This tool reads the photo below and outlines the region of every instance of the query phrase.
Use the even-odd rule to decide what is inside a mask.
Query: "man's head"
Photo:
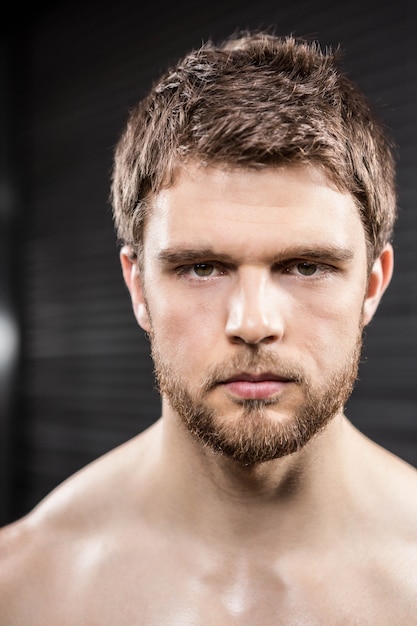
[[[189,55],[155,85],[148,97],[133,111],[116,151],[113,184],[114,214],[120,240],[125,244],[121,254],[123,270],[138,322],[150,335],[157,379],[169,414],[179,417],[191,433],[209,447],[246,464],[270,460],[300,450],[342,410],[357,376],[363,326],[369,322],[391,277],[393,252],[389,242],[395,218],[394,165],[382,128],[373,120],[362,94],[337,70],[333,55],[321,52],[317,45],[263,35],[249,35],[217,47],[209,45]]]
[[[365,98],[338,66],[338,53],[321,50],[318,44],[289,37],[280,38],[266,33],[245,33],[216,46],[210,42],[187,55],[157,81],[146,98],[132,110],[126,129],[117,146],[112,187],[112,200],[119,239],[140,256],[143,228],[151,198],[165,186],[169,186],[183,165],[190,162],[248,168],[300,163],[318,166],[339,190],[350,192],[356,203],[366,232],[369,264],[375,259],[391,236],[396,214],[396,205],[393,156],[382,127],[372,114]]]

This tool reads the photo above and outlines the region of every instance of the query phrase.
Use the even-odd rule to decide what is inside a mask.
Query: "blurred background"
[[[168,63],[208,38],[219,39],[242,27],[274,27],[277,33],[317,37],[323,45],[341,45],[345,52],[345,67],[367,94],[397,144],[400,216],[395,239],[396,266],[394,279],[367,334],[359,380],[346,412],[360,430],[417,467],[417,292],[415,273],[417,262],[416,20],[413,0],[336,2],[327,0],[228,0],[160,2],[74,0],[60,3],[38,3],[24,10],[19,3],[1,23],[0,74],[0,519],[1,525],[25,514],[66,477],[105,452],[140,432],[160,416],[160,402],[154,386],[148,343],[134,320],[127,291],[122,281],[108,198],[113,149],[130,110]]]

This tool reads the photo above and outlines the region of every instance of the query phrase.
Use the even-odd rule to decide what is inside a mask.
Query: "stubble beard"
[[[313,385],[304,372],[292,364],[285,363],[270,352],[255,346],[243,346],[232,359],[216,365],[209,370],[198,392],[192,392],[187,384],[178,374],[174,366],[164,362],[153,332],[149,333],[156,379],[160,392],[167,400],[189,432],[206,447],[236,461],[240,465],[249,466],[288,456],[304,448],[306,444],[323,431],[336,414],[342,411],[351,393],[357,377],[362,345],[362,329],[360,329],[354,349],[339,369],[319,385]],[[284,420],[280,415],[280,397],[257,400],[245,399],[234,399],[233,403],[240,409],[237,416],[230,417],[209,406],[207,396],[219,383],[242,371],[273,372],[290,380],[299,387],[303,400]]]

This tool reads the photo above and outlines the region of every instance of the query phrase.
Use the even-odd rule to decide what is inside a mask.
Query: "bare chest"
[[[400,575],[394,563],[387,563],[386,567],[364,560],[361,556],[336,559],[323,555],[322,559],[303,558],[300,554],[284,559],[272,559],[267,555],[249,558],[244,550],[238,555],[204,555],[191,549],[187,552],[178,546],[170,551],[144,550],[142,554],[126,551],[103,554],[97,561],[73,571],[66,592],[60,595],[67,605],[66,614],[74,617],[68,624],[95,626],[185,626],[263,626],[267,625],[304,626],[391,626],[395,624],[414,626],[417,612],[417,580],[407,576],[405,571]]]

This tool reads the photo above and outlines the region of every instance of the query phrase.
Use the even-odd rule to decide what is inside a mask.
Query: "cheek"
[[[332,370],[343,363],[352,353],[356,345],[358,336],[361,332],[362,306],[362,297],[358,297],[354,301],[341,298],[324,300],[317,306],[312,305],[308,315],[298,317],[300,324],[293,329],[293,333],[303,338],[302,346],[303,358],[314,361],[313,367],[317,370],[318,374]]]
[[[220,345],[221,319],[221,307],[208,303],[201,303],[196,304],[185,300],[178,302],[171,297],[165,298],[158,297],[158,303],[167,302],[166,306],[153,307],[150,301],[150,309],[152,316],[152,327],[159,352],[163,358],[175,365],[177,369],[188,370],[192,374],[200,364],[207,366],[215,357],[215,348]]]

